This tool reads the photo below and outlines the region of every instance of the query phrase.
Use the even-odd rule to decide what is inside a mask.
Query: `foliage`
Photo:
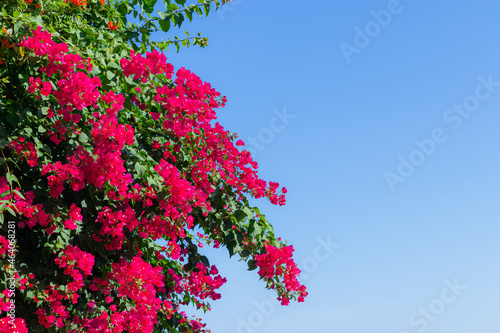
[[[108,2],[100,0],[6,0],[0,15],[0,169],[0,255],[4,270],[0,270],[0,311],[4,316],[0,321],[0,332],[100,332],[203,332],[204,324],[180,311],[179,305],[192,305],[205,311],[211,307],[208,301],[220,298],[216,290],[226,281],[199,251],[203,243],[217,248],[221,246],[247,262],[250,270],[260,267],[259,274],[269,288],[275,289],[283,305],[294,299],[302,301],[307,292],[297,281],[299,271],[291,258],[293,248],[275,237],[273,227],[256,207],[251,207],[247,199],[267,197],[273,204],[284,205],[286,189],[258,177],[257,166],[236,135],[225,130],[216,121],[216,109],[225,105],[226,98],[185,68],[175,71],[162,52],[169,46],[206,45],[206,38],[199,37],[151,42],[151,34],[159,30],[168,32],[172,24],[179,26],[195,14],[203,16],[227,1],[201,0],[189,6],[184,0],[164,0],[165,9],[153,17],[156,1],[139,0]],[[161,247],[157,241],[162,239],[166,245]]]

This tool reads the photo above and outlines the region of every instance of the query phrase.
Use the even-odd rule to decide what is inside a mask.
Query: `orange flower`
[[[102,6],[104,6],[104,5],[106,2],[106,0],[100,0]]]
[[[117,29],[117,28],[119,24],[118,22],[116,25],[113,25],[113,22],[111,21],[108,22],[108,27],[110,30],[114,30]]]
[[[87,0],[64,0],[65,3],[69,3],[68,2],[73,4],[77,6],[85,7],[87,4]]]
[[[5,48],[10,48],[14,46],[16,44],[14,43],[10,45],[8,45],[8,40],[5,38],[4,38],[1,40],[2,46],[0,47]]]

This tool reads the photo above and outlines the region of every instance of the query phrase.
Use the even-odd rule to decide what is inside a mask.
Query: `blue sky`
[[[276,296],[265,289],[256,272],[247,272],[243,263],[221,251],[205,251],[229,281],[222,289],[222,299],[214,302],[211,314],[198,313],[216,333],[326,332],[355,333],[375,332],[394,333],[432,332],[447,333],[490,332],[499,331],[498,300],[500,296],[500,223],[500,157],[500,36],[499,3],[494,1],[294,1],[236,0],[204,19],[197,18],[182,28],[209,37],[209,46],[204,49],[192,48],[166,54],[175,67],[189,68],[228,98],[227,108],[220,111],[219,122],[252,146],[263,179],[276,181],[289,189],[286,206],[275,207],[263,201],[258,203],[279,234],[295,247],[296,262],[308,271],[303,280],[310,294],[305,303],[282,307],[270,301]]]

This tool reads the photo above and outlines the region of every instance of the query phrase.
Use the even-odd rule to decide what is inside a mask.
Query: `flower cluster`
[[[59,103],[63,106],[68,104],[73,106],[77,109],[80,110],[97,102],[99,96],[99,92],[96,88],[102,85],[98,77],[89,78],[84,72],[77,72],[75,73],[71,73],[68,78],[60,79],[57,84],[60,91],[54,91],[53,95],[58,99]]]
[[[140,53],[136,53],[133,49],[130,52],[130,60],[123,58],[119,61],[124,75],[128,77],[132,75],[134,79],[139,80],[143,83],[147,82],[150,74],[165,74],[168,78],[172,78],[173,66],[166,62],[166,57],[155,50],[146,53],[146,59]]]
[[[54,173],[48,177],[48,183],[50,187],[50,192],[52,197],[58,197],[64,190],[64,183],[69,180],[71,187],[74,191],[82,190],[85,186],[84,181],[82,173],[78,168],[73,165],[69,164],[63,164],[59,161],[51,164],[50,163],[43,166],[41,175],[45,175],[49,173]]]
[[[26,142],[25,137],[20,137],[12,141],[11,140],[9,147],[15,150],[16,154],[17,154],[27,161],[29,166],[33,167],[38,165],[38,159],[36,151],[32,142]]]
[[[111,321],[115,327],[114,332],[121,332],[127,328],[130,332],[151,332],[157,321],[157,313],[162,308],[163,304],[161,300],[156,296],[156,290],[164,287],[162,271],[162,267],[153,267],[141,258],[136,256],[129,262],[124,261],[112,264],[112,270],[107,276],[107,280],[115,285],[118,297],[126,297],[132,300],[136,306],[129,311],[114,312],[111,316]]]
[[[61,252],[63,252],[62,256],[55,259],[55,263],[61,268],[64,268],[64,274],[69,275],[74,279],[76,288],[74,291],[78,290],[83,284],[81,283],[83,278],[91,274],[94,264],[94,256],[91,254],[80,250],[78,246],[73,246],[69,245]]]
[[[257,255],[255,256],[256,266],[260,268],[258,273],[263,277],[269,279],[282,276],[285,284],[286,292],[289,293],[295,292],[299,295],[297,300],[302,303],[307,295],[306,288],[298,282],[297,277],[300,272],[292,258],[293,246],[286,246],[279,248],[270,245],[266,245],[266,253]],[[282,305],[289,305],[289,298],[285,295],[278,297]]]
[[[41,80],[38,76],[36,79],[32,77],[30,77],[29,81],[29,85],[28,92],[30,93],[34,93],[38,91],[40,91],[41,95],[45,96],[49,96],[52,91],[52,84],[49,82],[43,82],[43,84]],[[38,98],[40,98],[39,95]]]
[[[68,214],[69,218],[64,222],[65,229],[66,228],[70,230],[74,230],[78,227],[76,222],[78,221],[82,222],[81,208],[77,207],[76,204],[73,203],[70,208]]]
[[[3,256],[8,250],[10,242],[5,237],[1,236],[0,237],[0,256]]]
[[[30,228],[34,227],[38,224],[45,227],[50,223],[50,216],[46,214],[41,204],[32,204],[35,197],[33,190],[25,193],[23,198],[15,192],[7,194],[0,199],[10,202],[7,206],[20,214],[25,219],[19,222],[18,227],[23,228],[26,224]],[[4,177],[0,177],[0,194],[10,190],[8,182]],[[19,187],[14,190],[20,191]]]
[[[68,53],[68,45],[65,43],[55,43],[51,38],[51,34],[38,27],[33,33],[33,37],[25,37],[23,41],[19,45],[27,48],[33,51],[37,56],[44,57],[48,57],[48,64],[39,70],[50,77],[55,74],[59,73],[62,77],[57,83],[58,90],[52,91],[52,85],[48,82],[42,82],[40,78],[30,78],[30,84],[29,93],[41,88],[42,95],[47,96],[52,93],[57,99],[62,106],[70,105],[79,110],[96,103],[100,94],[97,88],[102,85],[98,77],[91,78],[85,73],[80,71],[76,71],[77,69],[89,71],[93,68],[90,61],[85,61],[77,54]]]
[[[28,329],[26,325],[25,320],[21,318],[15,318],[13,324],[11,323],[11,319],[8,317],[2,317],[4,318],[0,318],[0,333],[28,333]]]
[[[38,308],[35,313],[38,317],[39,324],[48,329],[54,326],[61,328],[65,326],[65,321],[69,318],[70,314],[66,307],[63,303],[63,300],[69,297],[64,295],[56,288],[50,285],[44,290],[44,302],[48,304],[49,311],[42,307]],[[34,299],[38,303],[43,302],[36,297]]]
[[[220,299],[221,294],[214,291],[221,287],[227,280],[219,275],[216,266],[212,265],[209,271],[205,265],[200,262],[197,265],[197,271],[193,271],[187,278],[183,284],[183,288],[191,294],[195,296],[201,300],[208,298],[215,300]]]
[[[103,236],[109,236],[108,240],[105,245],[107,250],[116,250],[121,249],[123,243],[126,238],[124,234],[124,227],[126,227],[130,230],[134,230],[140,222],[136,219],[134,210],[130,207],[127,207],[123,210],[113,211],[108,207],[104,207],[98,214],[96,221],[98,223],[103,223],[99,233]],[[95,235],[94,239],[100,243],[103,239]]]
[[[190,223],[191,219],[186,215],[191,212],[193,207],[203,207],[208,210],[212,210],[209,204],[206,200],[206,196],[200,191],[193,186],[186,180],[181,178],[179,171],[174,166],[163,159],[161,159],[159,163],[155,167],[155,171],[157,171],[163,179],[169,188],[170,196],[168,200],[162,200],[159,207],[165,211],[165,215],[172,219],[177,220],[181,218],[187,222],[187,226],[191,229],[192,225]]]
[[[78,246],[67,245],[63,250],[61,256],[55,259],[55,264],[60,268],[64,268],[64,274],[69,276],[73,279],[65,286],[65,291],[63,294],[59,289],[49,285],[44,292],[43,301],[47,304],[50,311],[43,307],[41,307],[35,312],[38,316],[39,323],[47,329],[54,325],[60,328],[66,325],[66,321],[71,315],[62,301],[70,299],[73,304],[77,303],[80,296],[77,292],[84,287],[84,278],[91,274],[94,264],[94,256],[84,251],[80,250]],[[38,297],[33,298],[37,303],[41,302]]]

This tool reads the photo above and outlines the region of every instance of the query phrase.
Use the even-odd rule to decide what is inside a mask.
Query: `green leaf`
[[[18,76],[19,79],[21,83],[25,83],[29,81],[29,79],[30,75],[27,73],[20,73]]]
[[[208,16],[210,11],[210,4],[204,4],[203,6],[205,13],[206,16]]]
[[[143,177],[141,176],[146,172],[147,168],[145,166],[138,162],[136,162],[134,168],[137,173],[139,177]]]
[[[150,14],[153,12],[155,4],[156,4],[157,0],[143,0],[141,4],[141,10],[142,10],[148,14]]]
[[[175,24],[173,25],[176,25],[180,27],[183,21],[184,21],[184,17],[182,13],[173,13],[173,20]]]
[[[16,114],[9,114],[6,118],[9,123],[15,126],[17,126],[20,120],[20,116]]]
[[[116,78],[116,74],[115,73],[111,71],[107,71],[106,73],[106,77],[110,82],[114,82],[115,78]]]
[[[190,22],[192,21],[192,17],[193,9],[191,8],[189,8],[185,10],[186,17],[188,18]]]
[[[33,290],[28,290],[25,295],[25,300],[29,300],[34,299],[32,298],[36,295],[35,294]]]
[[[3,149],[5,149],[7,145],[9,142],[6,140],[2,138],[0,140],[0,147]]]
[[[233,214],[234,216],[237,220],[237,221],[241,221],[242,220],[248,216],[244,211],[240,210],[236,210]]]
[[[44,144],[42,147],[42,148],[45,152],[51,156],[52,155],[52,151],[48,145]]]
[[[83,143],[84,143],[88,142],[89,138],[88,138],[87,134],[86,134],[83,132],[81,132],[79,136],[79,139],[78,140]]]
[[[131,12],[132,8],[128,3],[124,3],[122,2],[117,8],[118,12],[123,16],[125,16]]]
[[[200,16],[203,16],[203,13],[200,7],[196,6],[192,7],[195,12]]]
[[[158,9],[159,18],[162,19],[170,19],[172,14],[170,13],[163,12],[159,10]]]
[[[25,129],[24,127],[24,132],[29,136],[31,136],[33,132],[33,131],[30,127],[26,127]]]
[[[14,216],[16,216],[16,212],[14,212],[14,211],[10,206],[9,208],[8,206],[7,211],[10,213]]]
[[[167,6],[167,10],[170,14],[170,12],[173,12],[179,8],[178,6],[172,3],[171,3]]]
[[[168,32],[170,28],[170,18],[168,19],[161,20],[157,21],[159,22],[160,29],[165,32]]]
[[[257,268],[256,263],[256,261],[254,260],[249,260],[247,264],[248,264],[248,270],[251,271],[255,270]]]
[[[5,177],[7,181],[7,182],[11,183],[9,182],[15,182],[13,181],[17,182],[18,181],[16,177],[11,172],[7,172],[9,173],[6,173]]]
[[[14,190],[11,191],[16,194],[24,200],[25,199],[24,195],[19,192],[19,191],[14,189]]]

